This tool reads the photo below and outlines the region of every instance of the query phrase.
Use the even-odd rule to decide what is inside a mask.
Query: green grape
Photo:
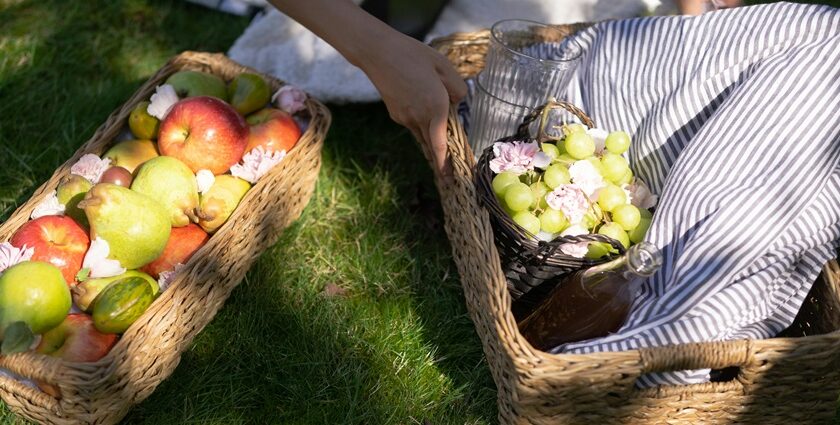
[[[603,168],[602,176],[613,183],[617,183],[625,176],[626,172],[630,170],[627,160],[622,156],[609,152],[605,152],[600,161]]]
[[[590,242],[588,246],[588,251],[585,257],[589,259],[597,259],[608,255],[615,250],[610,244],[602,242]]]
[[[505,192],[504,199],[508,207],[513,211],[523,211],[529,208],[533,201],[533,196],[529,186],[519,181],[508,186]]]
[[[618,185],[630,184],[632,181],[634,176],[633,175],[632,170],[628,167],[625,173],[619,180],[615,182]]]
[[[584,159],[594,154],[595,150],[595,143],[591,136],[590,136],[584,132],[574,132],[567,136],[564,143],[566,151],[569,155],[576,159]]]
[[[591,163],[593,166],[603,178],[604,174],[604,167],[599,158],[595,156],[591,156],[585,159],[585,160]]]
[[[549,143],[542,143],[541,146],[542,151],[546,154],[553,160],[557,158],[560,154],[560,152],[558,148],[555,144]]]
[[[571,181],[571,177],[567,167],[562,164],[551,164],[545,171],[543,178],[548,187],[552,189],[564,184],[569,184]]]
[[[569,224],[565,216],[562,212],[551,208],[548,208],[541,213],[539,219],[542,230],[549,233],[558,233],[564,230]]]
[[[563,130],[566,135],[569,135],[575,133],[585,133],[586,131],[586,127],[581,124],[577,123],[570,123],[565,125],[564,124]]]
[[[519,182],[519,176],[509,171],[505,171],[500,173],[494,177],[491,184],[493,191],[497,196],[497,197],[502,198],[508,186],[514,183]]]
[[[568,167],[576,161],[576,159],[572,157],[567,153],[563,152],[558,157],[555,161],[557,163],[562,164]]]
[[[605,141],[605,146],[608,151],[615,154],[622,154],[628,150],[630,146],[631,141],[630,137],[626,132],[622,131],[616,131],[610,133],[607,137]]]
[[[580,223],[584,227],[588,230],[590,230],[597,226],[603,219],[603,213],[600,207],[596,204],[592,204],[588,212],[584,216]]]
[[[634,229],[639,225],[641,218],[640,212],[638,208],[629,204],[623,204],[625,205],[620,205],[614,208],[611,213],[612,221],[620,225],[624,230],[629,231]]]
[[[630,241],[634,244],[641,243],[639,242],[643,241],[649,228],[651,224],[651,220],[642,218],[636,227],[632,230],[628,234]]]
[[[543,209],[547,208],[547,204],[545,199],[545,195],[552,190],[543,182],[539,181],[531,184],[530,187],[534,199],[533,200],[531,206],[532,209],[537,209],[535,208]]]
[[[603,210],[610,212],[618,206],[626,204],[626,195],[623,189],[613,184],[609,184],[601,189],[598,195],[598,203]]]
[[[640,208],[639,210],[641,218],[644,219],[648,219],[648,220],[652,219],[653,214],[648,210],[643,208]]]
[[[530,233],[536,235],[540,230],[540,219],[538,218],[532,213],[528,211],[520,211],[512,217],[515,223],[522,227]]]
[[[598,233],[605,235],[620,242],[624,247],[624,248],[628,248],[630,244],[630,240],[628,234],[616,223],[606,223],[598,229]]]

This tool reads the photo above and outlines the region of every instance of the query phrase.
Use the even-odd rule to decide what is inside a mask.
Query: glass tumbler
[[[528,106],[515,104],[502,99],[487,91],[482,82],[482,72],[474,80],[474,95],[470,107],[469,135],[468,141],[476,157],[480,157],[484,149],[500,138],[514,134],[519,125],[532,108]]]

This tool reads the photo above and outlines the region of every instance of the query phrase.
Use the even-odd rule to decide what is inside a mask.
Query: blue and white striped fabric
[[[627,130],[634,138],[628,155],[632,168],[661,198],[647,239],[662,249],[665,266],[644,284],[625,326],[615,335],[558,347],[555,352],[590,353],[687,342],[772,337],[792,323],[822,265],[834,255],[840,238],[840,40],[840,11],[829,7],[782,3],[714,12],[697,17],[656,17],[599,23],[576,35],[585,52],[569,97],[587,111],[601,128]],[[643,386],[696,383],[709,380],[709,369],[647,375],[638,383]]]

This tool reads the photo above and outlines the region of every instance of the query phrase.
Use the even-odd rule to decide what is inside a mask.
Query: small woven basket
[[[490,220],[511,296],[514,301],[520,301],[515,312],[518,318],[530,309],[551,290],[558,279],[574,271],[607,261],[612,257],[593,259],[575,257],[564,254],[560,249],[563,244],[582,242],[602,242],[610,244],[620,256],[625,251],[620,242],[601,234],[590,234],[575,236],[559,236],[550,242],[540,241],[532,234],[517,224],[503,208],[492,189],[492,181],[495,176],[489,165],[494,156],[493,146],[489,146],[483,152],[476,165],[475,180],[480,205],[484,206],[490,214]],[[515,135],[498,140],[497,142],[530,141],[534,139],[530,133],[531,124],[541,117],[545,108],[561,108],[576,116],[583,124],[590,128],[594,128],[594,122],[580,109],[570,103],[562,101],[553,101],[536,108],[524,118]],[[541,134],[537,134],[536,139],[541,140]]]
[[[288,155],[250,190],[230,218],[190,260],[169,287],[125,333],[108,355],[94,363],[73,363],[30,352],[0,357],[0,367],[26,378],[40,380],[58,387],[63,397],[54,398],[4,374],[0,376],[0,398],[16,413],[37,423],[72,424],[86,423],[113,424],[122,419],[131,407],[148,397],[160,383],[174,371],[184,350],[188,349],[193,339],[211,320],[261,252],[274,243],[285,228],[300,215],[313,193],[320,166],[320,152],[331,118],[326,106],[311,98],[305,101],[310,125]],[[220,54],[185,52],[171,59],[121,107],[113,113],[85,144],[0,227],[0,241],[6,241],[29,218],[32,211],[69,174],[70,166],[86,153],[101,155],[120,133],[135,105],[147,99],[168,76],[180,70],[198,70],[213,73],[228,81],[238,74],[257,71],[237,64]],[[279,80],[263,75],[275,91],[284,84]]]
[[[740,340],[687,344],[580,355],[547,353],[534,349],[519,333],[511,308],[511,298],[494,240],[489,212],[478,204],[474,174],[475,159],[454,109],[448,119],[448,150],[452,163],[452,176],[435,175],[445,218],[445,226],[464,291],[467,307],[482,342],[486,358],[498,390],[499,421],[506,424],[743,424],[827,424],[834,420],[840,383],[840,269],[836,260],[829,262],[812,288],[793,325],[776,338],[761,340]],[[473,33],[457,34],[436,40],[432,45],[445,55],[464,77],[475,76],[482,67],[489,40],[489,30]],[[644,373],[699,369],[703,368],[730,372],[714,382],[692,385],[675,385],[644,389],[634,388],[635,380]],[[588,24],[558,26],[568,35]],[[427,158],[432,158],[427,147],[422,145]]]

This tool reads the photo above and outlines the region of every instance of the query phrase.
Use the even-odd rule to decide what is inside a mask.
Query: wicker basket
[[[750,423],[757,424],[830,423],[834,415],[840,383],[840,269],[834,260],[826,266],[794,323],[781,337],[763,340],[745,340],[690,344],[585,355],[552,355],[533,349],[519,333],[511,311],[511,303],[487,211],[478,205],[472,170],[476,162],[454,110],[448,121],[448,146],[453,165],[453,177],[436,177],[446,220],[445,224],[464,289],[468,309],[475,324],[498,390],[499,419],[504,423],[529,424],[658,424],[662,423],[715,424]],[[475,75],[483,65],[489,31],[458,35],[435,40],[434,46],[448,57],[464,77]],[[645,372],[708,368],[730,371],[729,380],[686,386],[666,386],[642,390],[634,388],[634,381]],[[583,25],[561,27],[570,34]]]
[[[508,283],[508,289],[514,302],[514,314],[519,321],[549,294],[560,278],[574,271],[610,260],[610,256],[599,259],[578,258],[564,254],[559,248],[564,244],[582,242],[602,242],[610,244],[618,255],[624,254],[624,248],[619,241],[600,234],[590,234],[575,236],[560,236],[549,242],[538,241],[535,236],[516,223],[504,209],[492,189],[492,181],[496,174],[490,168],[490,161],[495,157],[493,146],[488,146],[482,153],[475,168],[475,180],[480,204],[488,210],[502,264]],[[543,134],[537,134],[534,138],[530,133],[531,124],[542,115],[544,108],[562,108],[578,118],[585,125],[590,128],[594,127],[594,123],[582,110],[567,102],[561,101],[554,101],[539,107],[528,114],[518,128],[516,134],[499,140],[503,142],[541,140]]]
[[[24,377],[45,381],[59,388],[63,398],[57,399],[5,376],[0,376],[0,397],[12,410],[29,419],[41,423],[71,424],[84,423],[108,424],[118,422],[132,406],[149,396],[159,384],[171,374],[193,339],[210,321],[260,253],[276,241],[283,229],[299,216],[311,197],[320,167],[320,151],[331,119],[328,109],[310,98],[306,104],[311,119],[308,129],[283,161],[259,181],[248,193],[227,223],[194,255],[173,283],[127,331],[108,355],[96,363],[69,363],[56,358],[30,353],[0,357],[0,366]],[[69,172],[70,166],[85,153],[101,154],[121,131],[131,111],[137,103],[148,99],[158,85],[174,72],[184,69],[200,70],[213,73],[227,80],[242,72],[257,72],[232,62],[221,54],[186,52],[169,61],[120,108],[114,112],[86,143],[0,227],[0,240],[7,240],[29,217],[34,207],[50,193]],[[275,90],[283,85],[281,81],[265,76]]]

